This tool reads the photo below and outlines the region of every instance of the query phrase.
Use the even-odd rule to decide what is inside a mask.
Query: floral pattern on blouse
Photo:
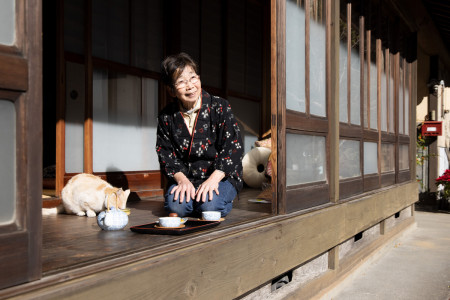
[[[166,106],[158,116],[158,123],[156,149],[162,170],[169,179],[169,184],[175,183],[173,177],[177,172],[182,172],[197,187],[203,182],[216,170],[224,171],[226,177],[234,186],[239,193],[243,186],[242,175],[242,164],[243,150],[240,130],[227,100],[219,97],[213,96],[202,90],[202,104],[198,113],[192,138],[185,123],[177,102],[175,101]]]

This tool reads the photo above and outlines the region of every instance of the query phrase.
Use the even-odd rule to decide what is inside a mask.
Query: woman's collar
[[[188,110],[189,109],[184,108],[181,101],[179,99],[179,107],[181,112],[189,115],[197,111],[201,108],[202,100],[202,95],[199,96],[199,97],[192,108]]]

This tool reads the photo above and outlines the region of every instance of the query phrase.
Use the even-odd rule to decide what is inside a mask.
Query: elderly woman
[[[157,141],[156,148],[162,170],[169,180],[169,187],[165,196],[165,209],[171,213],[176,213],[181,217],[192,215],[201,215],[201,211],[220,211],[223,218],[231,211],[233,200],[241,189],[243,185],[242,176],[242,160],[243,152],[240,131],[229,104],[225,99],[211,95],[202,89],[197,65],[190,56],[184,53],[180,53],[166,58],[162,63],[162,79],[169,93],[175,100],[164,108],[158,116]]]

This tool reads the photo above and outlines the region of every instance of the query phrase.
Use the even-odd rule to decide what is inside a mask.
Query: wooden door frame
[[[14,103],[16,115],[16,146],[16,173],[15,220],[10,224],[0,227],[0,264],[2,268],[0,275],[0,289],[29,281],[36,280],[41,277],[42,219],[41,213],[42,185],[42,29],[42,1],[27,1],[15,0],[15,41],[13,46],[0,46],[0,98]]]

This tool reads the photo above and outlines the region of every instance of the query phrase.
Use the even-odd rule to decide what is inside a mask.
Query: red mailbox
[[[425,136],[441,136],[442,134],[442,121],[424,121],[422,125],[422,135]]]

